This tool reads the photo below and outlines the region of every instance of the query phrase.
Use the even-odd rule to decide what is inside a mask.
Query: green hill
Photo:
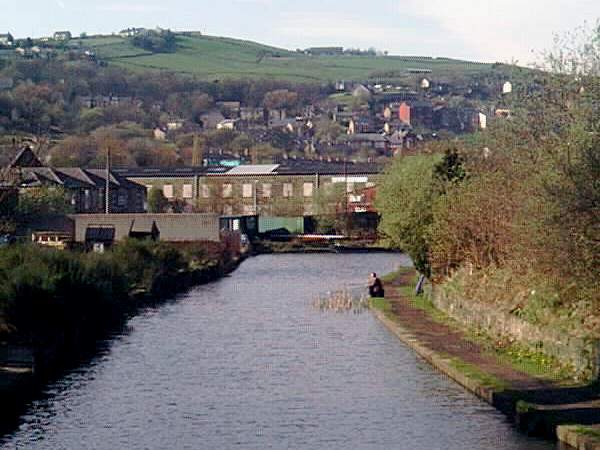
[[[96,37],[72,41],[71,45],[80,45],[86,48],[94,49],[101,59],[131,70],[166,70],[175,72],[192,74],[206,80],[230,78],[268,78],[307,82],[313,81],[318,82],[341,80],[362,80],[382,78],[402,78],[408,69],[431,70],[434,76],[481,73],[491,70],[492,65],[442,58],[386,56],[311,56],[287,50],[263,45],[253,42],[221,37],[178,35],[178,50],[173,53],[152,53],[132,45],[128,39],[116,36]]]

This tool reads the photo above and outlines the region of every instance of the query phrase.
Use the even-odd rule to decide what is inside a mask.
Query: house
[[[120,36],[125,38],[129,37],[133,37],[142,34],[147,31],[145,28],[139,28],[131,27],[133,28],[129,28],[121,30],[118,34]]]
[[[505,118],[510,118],[512,114],[511,110],[509,109],[496,109],[495,111],[495,115],[496,117]]]
[[[72,35],[70,31],[58,31],[53,34],[53,39],[57,41],[68,41],[72,39]]]
[[[505,95],[512,93],[512,88],[513,90],[512,83],[509,81],[507,81],[503,84],[502,89],[502,94]]]
[[[161,127],[155,127],[153,131],[153,135],[155,140],[164,141],[166,138],[167,134],[167,130]]]
[[[483,122],[483,126],[487,126],[487,116],[474,108],[444,107],[437,107],[434,112],[434,127],[437,129],[447,129],[457,133],[472,132],[482,128],[482,120]]]
[[[487,128],[487,115],[481,112],[479,112],[478,115],[479,116],[478,118],[479,128],[483,130]]]
[[[297,132],[299,124],[296,118],[288,118],[278,119],[274,118],[269,120],[268,127],[272,129],[280,129],[292,133]]]
[[[221,111],[228,114],[228,115],[232,115],[236,116],[239,114],[241,107],[241,103],[238,101],[220,101],[216,103],[216,105]]]
[[[369,100],[372,96],[372,92],[365,86],[361,84],[360,84],[356,86],[352,92],[352,96],[356,98],[365,99]]]
[[[206,130],[211,129],[216,129],[218,124],[225,120],[225,116],[221,112],[217,110],[212,110],[200,116],[200,121],[202,128]]]
[[[0,34],[0,46],[5,46],[9,47],[14,45],[14,40],[13,36],[9,33],[5,33],[7,34]]]
[[[108,183],[109,195],[109,211],[117,213],[136,212],[145,212],[146,196],[146,190],[144,186],[128,180],[111,171],[107,182],[107,172],[102,169],[84,169],[75,167],[65,168],[54,168],[44,166],[29,147],[25,147],[17,155],[9,167],[15,174],[16,183],[20,191],[33,190],[43,187],[53,187],[62,188],[67,196],[67,200],[75,212],[103,213],[106,209],[105,191]]]
[[[366,117],[357,117],[351,119],[348,125],[348,134],[352,134],[369,133],[374,132],[374,126],[373,122],[370,118]]]
[[[346,83],[344,80],[340,80],[335,82],[335,90],[339,92],[344,92],[346,89]]]
[[[166,126],[168,131],[174,131],[178,130],[182,128],[184,124],[184,120],[182,119],[172,119],[167,122]]]
[[[233,119],[225,119],[220,122],[216,125],[217,130],[236,130],[237,120]]]
[[[409,102],[401,102],[399,109],[399,119],[403,122],[414,127],[432,128],[433,124],[433,106],[431,103],[423,101],[411,101]]]
[[[265,122],[265,112],[264,108],[245,107],[241,107],[239,112],[241,121],[254,122],[258,121]]]
[[[354,134],[343,135],[338,138],[338,142],[347,145],[354,150],[369,149],[375,150],[381,153],[386,153],[388,149],[388,140],[383,134],[375,133],[358,133]]]

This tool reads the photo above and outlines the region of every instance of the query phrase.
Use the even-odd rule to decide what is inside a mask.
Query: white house
[[[487,115],[481,112],[479,112],[479,128],[482,129],[482,130],[487,128]]]
[[[165,130],[160,127],[155,127],[153,131],[154,138],[155,140],[164,141],[166,138],[167,134]]]
[[[237,121],[233,119],[225,119],[223,120],[217,124],[216,128],[219,130],[235,130]]]
[[[59,41],[68,41],[72,39],[72,35],[70,31],[57,31],[59,32],[55,32],[53,36],[54,40]]]
[[[14,40],[13,36],[9,33],[5,34],[0,34],[0,45],[5,46],[11,46],[14,44]]]
[[[512,84],[510,81],[506,81],[503,85],[502,90],[503,95],[509,94],[512,93],[512,88],[513,90]]]

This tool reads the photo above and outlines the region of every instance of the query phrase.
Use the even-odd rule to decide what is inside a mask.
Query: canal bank
[[[413,295],[415,273],[411,270],[406,270],[390,275],[386,289],[386,300],[376,299],[372,305],[375,316],[396,336],[423,358],[436,368],[479,397],[505,414],[525,433],[559,440],[567,444],[579,443],[576,448],[597,448],[599,433],[594,428],[561,426],[572,423],[589,424],[600,423],[600,391],[595,383],[589,384],[576,383],[570,380],[558,369],[533,368],[513,357],[506,357],[514,352],[494,348],[496,344],[459,324],[434,307],[428,299]]]
[[[395,448],[461,450],[552,450],[554,444],[519,434],[498,411],[481,401],[426,364],[398,340],[370,313],[317,308],[314,299],[347,287],[365,290],[369,272],[386,273],[411,262],[401,254],[297,254],[291,255],[263,255],[246,260],[233,274],[178,296],[175,301],[144,309],[130,319],[126,327],[102,343],[96,356],[48,385],[41,396],[32,402],[14,430],[0,438],[0,448],[42,450],[60,448],[144,448],[151,449],[176,448],[261,449],[268,448],[377,450]]]
[[[75,367],[95,355],[97,341],[123,328],[128,319],[144,308],[152,307],[194,287],[214,281],[235,270],[243,260],[244,256],[232,255],[217,246],[188,245],[186,249],[168,245],[132,241],[116,255],[81,255],[31,248],[23,249],[25,268],[27,260],[49,258],[54,270],[47,273],[48,277],[60,281],[54,282],[55,288],[50,288],[51,282],[31,293],[32,301],[27,308],[20,307],[16,299],[10,307],[21,319],[4,327],[12,332],[0,339],[0,397],[2,404],[0,411],[0,429],[17,419],[26,404],[50,381],[67,369]],[[140,263],[138,275],[117,273],[116,269],[130,269],[130,262],[121,264],[123,257]],[[85,270],[92,265],[94,273],[111,266],[108,272],[91,274]],[[40,328],[43,321],[52,323],[53,327]],[[37,297],[48,303],[42,311],[35,309],[44,307]],[[73,296],[79,295],[75,302],[71,301],[68,292]],[[72,285],[71,279],[83,281]]]

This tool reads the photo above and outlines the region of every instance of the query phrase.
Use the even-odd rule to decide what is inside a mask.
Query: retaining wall
[[[456,295],[436,286],[431,291],[431,298],[434,306],[465,326],[483,330],[488,334],[500,338],[508,338],[528,347],[554,357],[562,363],[572,365],[578,378],[595,380],[599,378],[600,366],[600,340],[594,339],[586,339],[569,335],[562,331],[533,325],[516,316],[501,310],[494,309],[492,305],[463,300]]]

